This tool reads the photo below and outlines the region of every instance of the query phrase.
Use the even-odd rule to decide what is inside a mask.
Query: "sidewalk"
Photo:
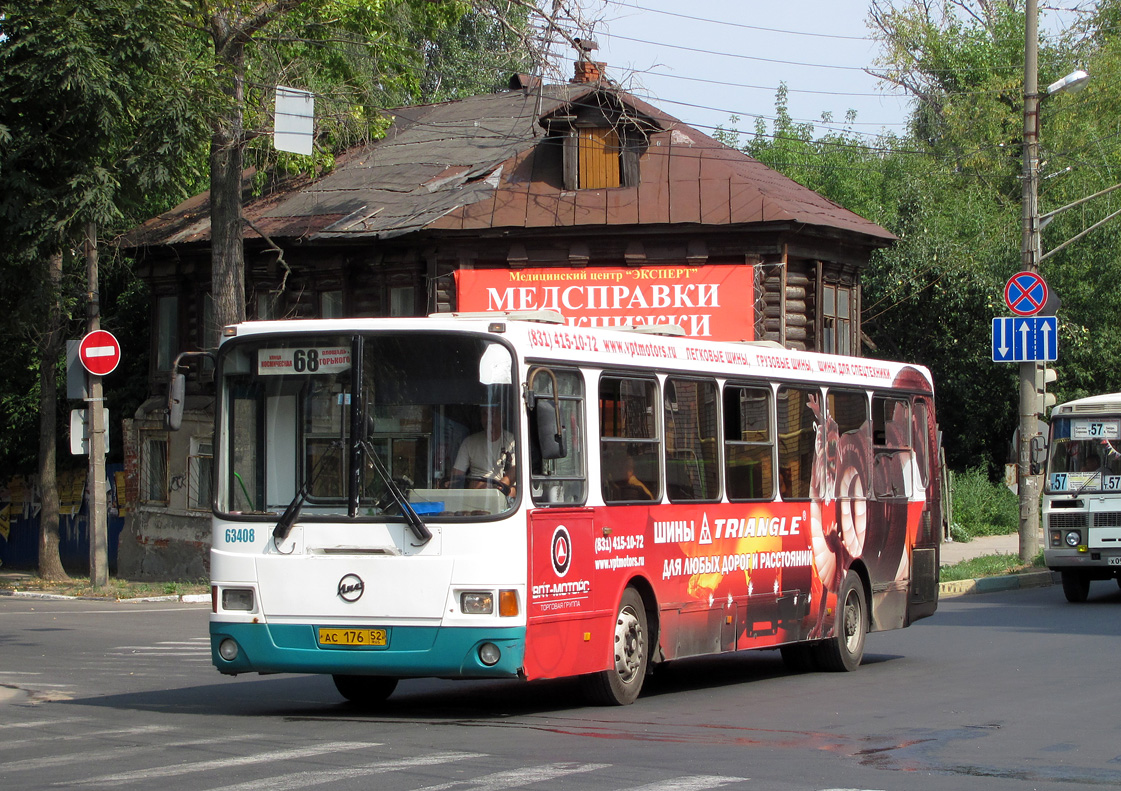
[[[1058,575],[1046,569],[1040,569],[1018,574],[939,583],[939,596],[945,597],[1051,585],[1056,583]],[[978,537],[968,542],[943,541],[940,548],[940,564],[946,566],[983,556],[1008,554],[1019,555],[1019,535],[1014,533],[1006,535]]]

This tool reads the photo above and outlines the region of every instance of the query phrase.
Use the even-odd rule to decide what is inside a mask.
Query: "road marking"
[[[628,789],[625,791],[702,791],[733,783],[746,781],[750,778],[740,777],[718,776],[706,776],[702,775],[674,778]]]
[[[264,778],[258,780],[211,789],[208,791],[287,791],[315,786],[346,779],[354,779],[374,774],[397,771],[418,767],[437,765],[454,761],[485,757],[484,753],[447,752],[424,756],[375,762],[359,766],[336,769],[323,769],[314,771],[289,774],[280,777]]]
[[[134,755],[148,753],[155,749],[163,750],[170,748],[200,746],[227,743],[235,738],[241,740],[261,737],[257,735],[242,736],[233,737],[220,737],[164,743],[157,745],[144,745],[125,747],[108,747],[82,753],[70,753],[39,758],[5,762],[4,767],[5,771],[29,771],[78,763],[120,759]],[[150,730],[167,730],[156,726]],[[105,732],[98,732],[97,736],[104,736]]]
[[[567,762],[534,767],[525,767],[494,773],[470,780],[457,781],[426,787],[416,791],[442,791],[453,788],[471,789],[469,791],[499,791],[565,776],[607,768],[611,764],[580,764]]]
[[[332,742],[312,747],[298,748],[215,760],[185,763],[162,767],[145,769],[84,779],[54,785],[66,785],[70,784],[87,785],[142,781],[206,771],[316,756],[336,751],[354,750],[372,747],[381,746],[381,742]]]
[[[11,728],[34,728],[48,725],[78,723],[81,722],[88,722],[90,718],[78,717],[65,718],[54,720],[46,720],[6,723],[0,723],[0,730]]]
[[[68,734],[64,735],[46,734],[33,738],[12,740],[5,738],[1,746],[5,749],[20,745],[31,744],[47,740],[53,742],[62,742],[83,740],[91,738],[89,732],[79,734]],[[173,726],[166,726],[155,725],[97,731],[98,736],[128,735],[171,731],[177,729]]]

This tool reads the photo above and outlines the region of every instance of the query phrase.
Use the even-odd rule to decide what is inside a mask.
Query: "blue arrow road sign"
[[[1046,317],[998,317],[993,319],[992,328],[992,360],[998,362],[1056,361],[1057,357],[1058,338],[1057,333],[1057,318],[1052,316]]]

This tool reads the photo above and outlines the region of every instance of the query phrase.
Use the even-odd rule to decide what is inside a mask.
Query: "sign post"
[[[79,344],[79,360],[88,372],[89,438],[89,472],[87,478],[89,502],[89,559],[91,587],[105,587],[108,583],[108,539],[105,458],[107,443],[106,421],[101,377],[112,372],[120,362],[120,345],[112,334],[100,329],[100,308],[98,292],[98,261],[95,224],[91,223],[86,228],[85,243],[89,297],[87,312],[87,334]]]

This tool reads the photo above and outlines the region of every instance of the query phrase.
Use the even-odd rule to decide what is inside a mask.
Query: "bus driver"
[[[516,467],[514,453],[514,435],[502,427],[500,406],[487,405],[480,408],[481,430],[466,437],[460,447],[452,468],[450,483],[451,487],[486,488],[492,486],[510,496],[516,495],[513,485],[516,480]]]

